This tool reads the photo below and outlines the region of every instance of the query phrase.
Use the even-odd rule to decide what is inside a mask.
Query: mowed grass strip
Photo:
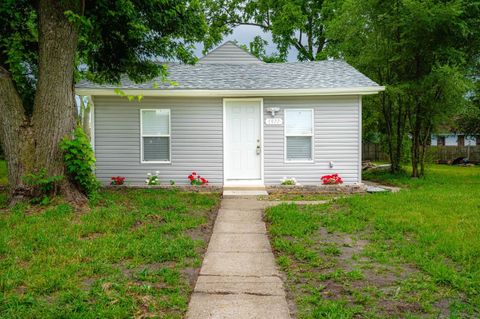
[[[480,311],[480,167],[455,167],[434,165],[429,167],[426,178],[412,179],[407,175],[395,176],[385,172],[368,173],[367,178],[405,187],[401,192],[396,193],[355,196],[338,200],[330,204],[311,206],[282,205],[268,209],[266,215],[269,230],[279,265],[287,273],[287,287],[297,306],[299,318],[455,318],[479,318]]]
[[[194,279],[211,230],[212,219],[220,198],[219,194],[189,193],[173,190],[148,189],[134,190],[102,190],[100,200],[92,205],[91,210],[81,213],[76,212],[67,204],[62,203],[40,210],[24,205],[0,212],[0,318],[126,318],[139,317],[182,318],[186,310]]]

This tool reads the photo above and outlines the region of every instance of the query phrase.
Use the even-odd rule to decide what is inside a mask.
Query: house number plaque
[[[269,118],[265,120],[265,124],[268,125],[281,125],[283,124],[283,120],[280,118]]]

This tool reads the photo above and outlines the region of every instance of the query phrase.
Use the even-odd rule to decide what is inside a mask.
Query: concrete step
[[[226,197],[232,197],[253,196],[264,196],[268,195],[268,194],[264,186],[225,186],[223,189],[223,196]]]

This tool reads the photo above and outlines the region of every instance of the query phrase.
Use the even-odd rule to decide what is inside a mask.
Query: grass
[[[366,174],[365,178],[407,188],[398,193],[355,196],[338,200],[331,204],[311,206],[283,205],[270,208],[267,212],[268,227],[279,264],[287,275],[287,287],[297,306],[299,318],[425,318],[479,318],[480,311],[480,168],[431,165],[425,178],[411,179],[407,174],[396,176],[382,171]]]
[[[0,318],[141,318],[153,316],[163,318],[182,318],[186,311],[192,287],[210,231],[214,208],[219,204],[219,194],[187,193],[176,190],[102,190],[99,200],[86,212],[76,212],[67,204],[59,202],[43,209],[22,205],[0,212]]]

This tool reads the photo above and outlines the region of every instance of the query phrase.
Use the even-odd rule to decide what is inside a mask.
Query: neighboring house
[[[431,145],[434,146],[471,146],[480,145],[480,136],[475,137],[469,136],[465,136],[464,134],[448,133],[444,133],[442,134],[432,134],[431,139]]]
[[[295,177],[300,184],[320,184],[320,176],[337,172],[347,184],[361,182],[361,104],[363,95],[375,94],[384,89],[343,61],[328,61],[266,64],[259,60],[231,42],[227,42],[205,56],[195,65],[168,63],[169,78],[177,84],[158,81],[136,84],[126,79],[120,86],[100,85],[84,82],[77,85],[76,94],[91,97],[94,111],[93,144],[97,161],[96,174],[102,182],[107,183],[111,176],[124,175],[129,183],[143,183],[148,173],[159,171],[161,181],[167,184],[171,180],[179,184],[188,184],[187,176],[194,171],[205,177],[214,185],[277,185],[284,176]],[[126,95],[141,95],[143,99],[130,101],[114,92],[119,87]]]

